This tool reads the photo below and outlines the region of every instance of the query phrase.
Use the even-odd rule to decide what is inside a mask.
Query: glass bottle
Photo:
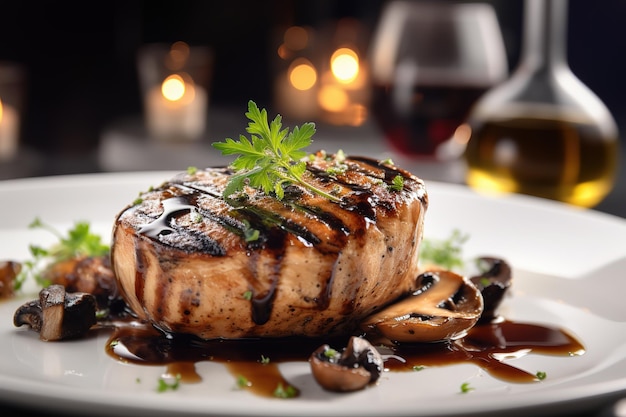
[[[467,167],[466,183],[480,191],[522,193],[561,201],[585,207],[594,207],[612,190],[618,163],[619,138],[615,121],[602,101],[572,73],[566,58],[567,0],[525,0],[523,49],[519,66],[508,80],[488,92],[477,103],[467,119],[472,131],[465,152]]]

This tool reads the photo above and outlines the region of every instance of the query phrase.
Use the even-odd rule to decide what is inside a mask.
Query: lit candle
[[[11,158],[16,154],[18,146],[18,138],[19,120],[17,111],[12,107],[5,104],[0,99],[0,160],[7,160]]]
[[[330,69],[324,73],[321,79],[321,86],[318,96],[318,101],[324,112],[322,118],[328,123],[340,125],[352,125],[357,126],[363,124],[367,116],[366,109],[369,103],[369,90],[367,86],[367,70],[355,51],[349,48],[339,48],[330,57]]]
[[[146,122],[149,132],[154,138],[162,140],[194,140],[200,138],[205,129],[206,123],[206,111],[208,103],[207,91],[184,75],[174,74],[166,78],[160,86],[156,86],[150,90],[145,98],[146,116]]]
[[[293,61],[286,72],[279,73],[275,83],[275,96],[277,105],[282,115],[302,120],[308,121],[317,117],[319,109],[316,99],[317,89],[317,71],[311,62],[303,58],[300,58]]]

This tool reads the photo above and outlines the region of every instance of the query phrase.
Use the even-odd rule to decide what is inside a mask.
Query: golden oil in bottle
[[[560,201],[584,207],[594,207],[612,190],[618,163],[619,143],[614,130],[604,128],[596,122],[573,118],[557,117],[544,118],[533,115],[507,118],[494,118],[472,124],[472,136],[467,146],[465,155],[468,166],[467,183],[475,189],[486,191],[522,193]]]

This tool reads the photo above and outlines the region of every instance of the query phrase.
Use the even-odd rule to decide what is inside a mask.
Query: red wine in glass
[[[416,157],[435,157],[438,147],[453,137],[456,130],[465,120],[472,106],[477,100],[490,87],[441,85],[418,85],[414,86],[406,99],[395,99],[399,95],[394,92],[394,85],[373,85],[371,112],[389,144],[401,154]]]
[[[507,74],[507,61],[502,36],[494,9],[490,4],[471,3],[423,2],[392,0],[383,7],[373,38],[370,55],[371,85],[373,89],[370,111],[390,145],[401,154],[410,157],[422,157],[440,160],[451,157],[449,144],[454,144],[458,141],[448,141],[453,137],[457,139],[456,131],[465,121],[474,103],[490,88],[504,80]],[[466,131],[464,137],[470,139]]]

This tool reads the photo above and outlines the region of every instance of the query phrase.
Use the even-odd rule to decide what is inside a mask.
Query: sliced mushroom
[[[19,327],[26,324],[33,330],[39,333],[40,339],[46,341],[54,341],[82,337],[96,322],[96,314],[97,308],[95,296],[87,293],[67,293],[62,285],[52,285],[40,291],[38,300],[29,301],[17,309],[14,315],[14,326]]]
[[[0,261],[0,300],[12,298],[15,294],[14,288],[16,279],[21,270],[22,266],[20,263],[13,261]]]
[[[470,278],[471,282],[476,286],[483,296],[484,308],[480,320],[482,322],[490,321],[496,318],[498,308],[511,284],[512,276],[512,271],[510,265],[502,259],[493,257],[480,257],[476,259],[476,265],[479,272]]]
[[[451,271],[442,270],[422,273],[417,278],[417,290],[410,295],[372,315],[365,319],[361,324],[362,329],[385,337],[394,342],[436,342],[456,339],[465,335],[469,329],[473,327],[479,319],[483,310],[483,299],[481,294],[475,286],[466,278]]]
[[[359,390],[377,381],[384,369],[384,360],[377,350],[365,339],[358,337],[351,337],[347,346],[341,354],[326,344],[318,348],[311,356],[309,360],[314,378],[326,390],[338,392],[346,392]]]

